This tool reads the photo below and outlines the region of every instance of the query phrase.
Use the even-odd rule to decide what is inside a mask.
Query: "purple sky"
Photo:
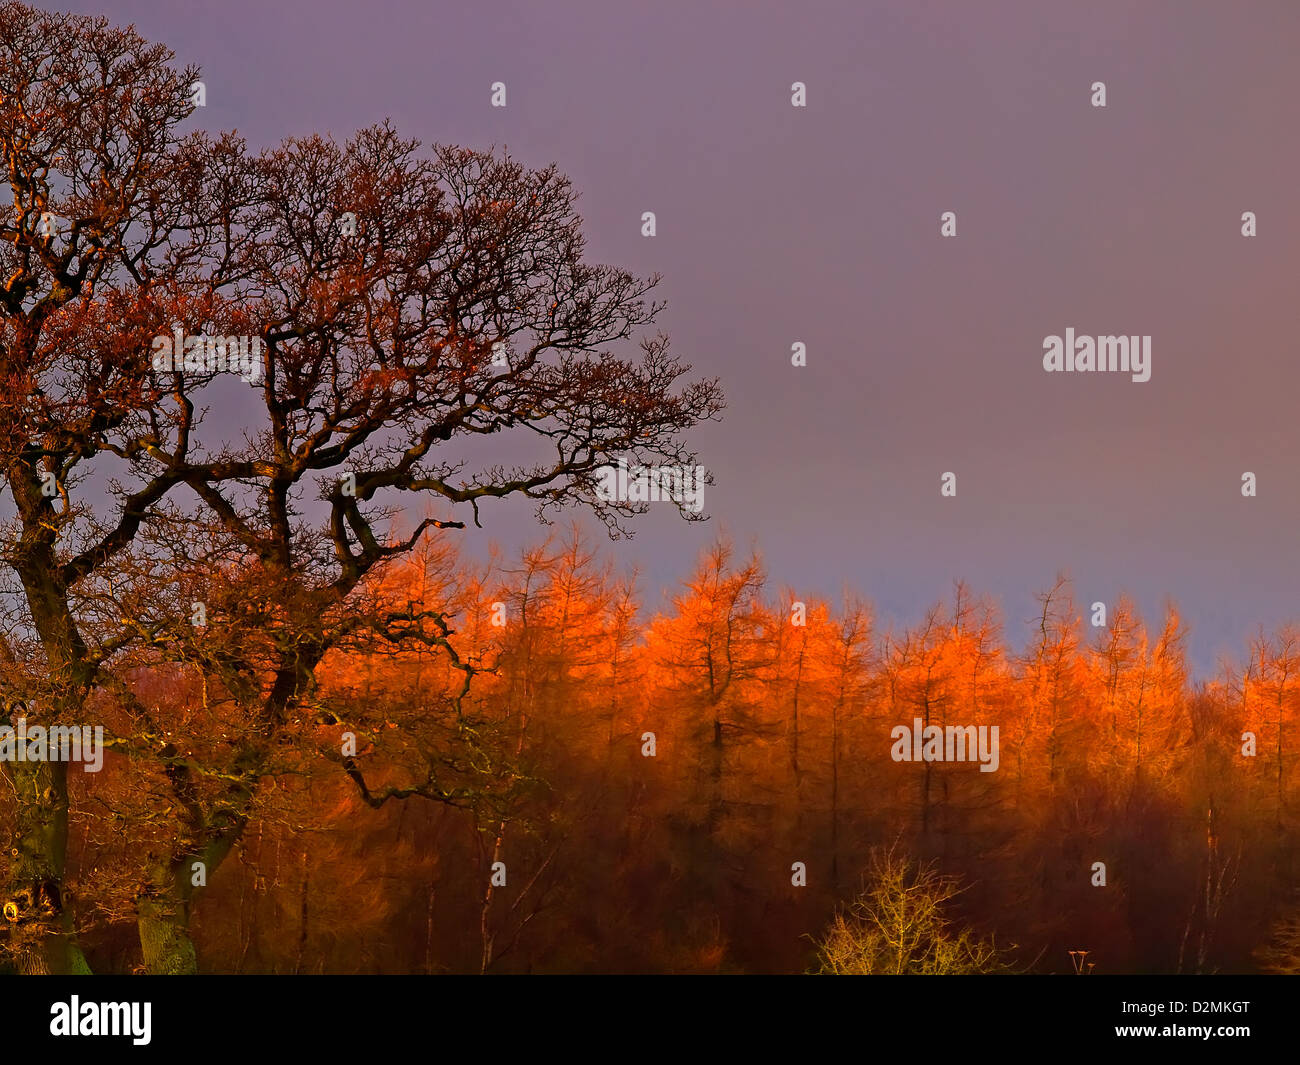
[[[1021,643],[1035,594],[1068,569],[1081,605],[1130,591],[1151,623],[1171,596],[1192,628],[1192,664],[1205,674],[1220,652],[1237,653],[1256,626],[1300,616],[1300,570],[1294,564],[1300,515],[1298,326],[1300,3],[1057,3],[665,2],[432,3],[427,0],[225,0],[220,4],[103,1],[72,7],[127,23],[203,67],[208,106],[193,119],[211,130],[237,128],[255,147],[311,132],[346,134],[389,115],[405,135],[475,147],[504,146],[529,166],[557,162],[581,190],[590,259],[664,275],[665,328],[699,375],[721,376],[729,399],[726,417],[693,438],[719,483],[704,495],[713,523],[689,526],[664,507],[640,520],[636,539],[606,549],[643,569],[651,608],[721,525],[742,545],[756,538],[774,583],[834,597],[847,581],[872,599],[884,618],[913,622],[960,577],[1001,601],[1010,636]],[[1078,332],[1152,335],[1152,378],[1043,372],[1044,336]],[[507,547],[537,537],[526,508],[486,509],[487,533]],[[958,238],[939,237],[940,213],[957,212]],[[790,83],[807,82],[808,108],[790,107]],[[489,107],[491,82],[507,82],[508,107]],[[940,498],[940,473],[957,472],[957,498]],[[1258,474],[1258,498],[1241,498],[1240,475]],[[808,344],[808,366],[790,367],[792,341]],[[1259,236],[1239,235],[1244,210],[1257,212]],[[658,236],[639,236],[644,210],[657,212]],[[1090,106],[1090,85],[1106,82],[1108,107]]]

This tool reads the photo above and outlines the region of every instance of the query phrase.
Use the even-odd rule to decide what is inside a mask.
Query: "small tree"
[[[1003,973],[1012,971],[1005,953],[997,948],[992,940],[981,940],[972,929],[957,927],[944,913],[946,904],[964,890],[957,879],[939,874],[932,864],[920,865],[891,853],[874,854],[866,886],[856,899],[836,915],[824,936],[817,943],[817,975],[958,975],[980,973]]]
[[[1300,975],[1300,905],[1289,910],[1274,924],[1269,942],[1255,951],[1255,956],[1264,972],[1277,975]]]

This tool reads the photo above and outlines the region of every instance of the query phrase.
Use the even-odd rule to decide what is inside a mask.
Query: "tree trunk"
[[[137,922],[145,970],[150,975],[191,975],[197,972],[196,952],[189,932],[189,910],[188,899],[179,899],[179,892],[173,892],[171,897],[154,898],[142,897],[137,900]]]
[[[16,824],[10,855],[9,877],[4,887],[3,912],[21,971],[59,975],[89,973],[89,967],[76,942],[74,914],[62,888],[65,871],[68,833],[68,764],[57,761],[3,763],[3,772],[16,804]],[[65,717],[70,709],[78,705],[89,683],[86,648],[67,605],[67,590],[55,581],[56,559],[48,544],[40,544],[15,567],[23,583],[32,618],[46,654],[47,668],[54,683],[53,718]]]
[[[3,907],[10,943],[22,972],[60,975],[89,973],[89,967],[75,940],[73,914],[62,893],[68,826],[67,795],[67,764],[60,762],[5,762],[4,775],[16,802],[16,822]]]
[[[173,853],[169,859],[152,863],[145,888],[137,898],[137,925],[145,970],[150,975],[189,975],[197,972],[196,952],[190,935],[191,906],[196,886],[204,886],[241,837],[247,822],[246,815],[231,814],[203,825],[202,835],[208,841],[198,853]],[[203,865],[202,885],[194,885],[195,868]]]

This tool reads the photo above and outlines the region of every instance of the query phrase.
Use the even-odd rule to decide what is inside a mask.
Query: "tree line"
[[[1188,682],[1182,622],[1173,607],[1151,628],[1121,599],[1100,627],[1077,609],[1064,576],[1038,597],[1038,614],[1009,639],[993,606],[960,583],[913,626],[880,627],[867,600],[851,594],[835,605],[771,586],[760,559],[715,540],[663,611],[648,613],[635,575],[617,573],[576,526],[511,559],[463,560],[452,540],[426,544],[372,587],[376,611],[446,619],[439,640],[414,645],[373,638],[329,652],[276,760],[261,767],[256,811],[196,905],[192,934],[203,968],[219,971],[441,971],[802,972],[815,969],[865,899],[902,890],[908,863],[921,871],[907,898],[934,884],[956,923],[953,941],[996,968],[1068,973],[1073,950],[1104,972],[1290,971],[1295,968],[1295,752],[1289,747],[1300,693],[1300,643],[1292,629],[1257,637],[1213,682]],[[135,924],[140,858],[167,840],[153,805],[166,786],[115,755],[76,800],[70,856],[89,955],[108,970],[142,965]],[[238,700],[196,664],[168,663],[140,671],[135,691],[161,723],[187,727],[186,743],[217,763]],[[928,724],[998,725],[1000,768],[983,774],[975,762],[894,761],[890,729],[919,718]]]

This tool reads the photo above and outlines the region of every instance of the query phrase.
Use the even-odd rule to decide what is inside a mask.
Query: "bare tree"
[[[425,150],[381,124],[342,144],[310,136],[253,155],[235,135],[181,134],[198,71],[173,68],[171,53],[101,19],[47,14],[9,2],[0,7],[0,137],[13,204],[0,230],[4,287],[0,325],[0,463],[15,515],[3,533],[3,560],[15,576],[11,613],[50,680],[38,694],[45,721],[72,721],[93,692],[115,701],[113,750],[157,769],[168,788],[176,824],[142,876],[140,918],[147,966],[164,972],[193,969],[187,929],[196,861],[211,874],[238,840],[265,777],[281,770],[324,657],[344,640],[423,641],[455,657],[449,617],[374,609],[367,583],[433,533],[478,525],[483,504],[515,495],[535,501],[540,516],[575,503],[594,513],[616,536],[648,504],[602,492],[603,474],[619,460],[696,467],[681,433],[723,408],[715,382],[680,383],[686,371],[662,335],[644,335],[663,306],[647,299],[657,280],[586,263],[572,186],[552,167],[533,171],[512,160],[449,146]],[[26,969],[83,970],[72,910],[61,905],[69,810],[66,765],[5,765],[18,804],[17,857],[9,863],[5,895],[16,903],[39,889],[52,906],[16,908],[10,938]],[[127,663],[185,662],[210,681],[222,704],[169,731],[133,693]],[[452,802],[459,791],[433,778],[373,789],[356,758],[339,761],[368,804],[416,795]],[[448,512],[396,533],[403,500],[435,497]],[[230,375],[231,342],[260,359]],[[639,339],[640,358],[628,359],[611,349]],[[204,742],[224,732],[234,739],[207,756]],[[194,602],[204,605],[204,625],[191,624]],[[512,461],[489,437],[512,440]]]

